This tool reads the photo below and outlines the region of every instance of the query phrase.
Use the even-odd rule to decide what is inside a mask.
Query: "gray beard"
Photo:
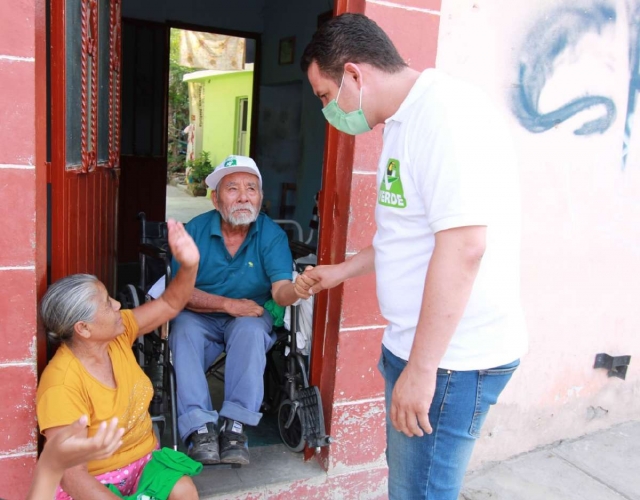
[[[246,209],[250,210],[250,214],[236,214],[233,210],[225,217],[223,214],[223,218],[227,222],[233,226],[240,226],[249,225],[256,220],[258,215],[258,211],[250,204],[243,204],[245,205],[233,207],[236,209],[234,210],[242,209]]]

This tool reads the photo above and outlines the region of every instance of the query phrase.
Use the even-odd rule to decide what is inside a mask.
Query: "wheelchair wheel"
[[[305,444],[303,425],[300,417],[299,408],[297,412],[290,400],[283,400],[280,405],[278,413],[278,427],[281,438],[286,447],[292,451],[297,453],[303,451]],[[293,416],[291,414],[295,412]]]
[[[117,299],[121,304],[122,309],[132,309],[138,307],[145,302],[145,296],[143,292],[139,288],[132,284],[126,284],[117,294]]]

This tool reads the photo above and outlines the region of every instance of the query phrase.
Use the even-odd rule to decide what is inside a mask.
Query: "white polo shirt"
[[[386,121],[382,151],[377,172],[378,196],[376,208],[377,231],[373,241],[378,296],[382,313],[389,323],[384,334],[383,343],[394,355],[407,360],[411,351],[422,300],[426,274],[434,247],[436,232],[457,227],[480,225],[487,227],[486,250],[465,311],[439,367],[454,370],[475,370],[495,367],[514,361],[525,353],[528,344],[520,302],[520,206],[518,174],[514,151],[506,125],[486,95],[471,85],[448,76],[435,69],[429,69],[422,73],[397,112]]]

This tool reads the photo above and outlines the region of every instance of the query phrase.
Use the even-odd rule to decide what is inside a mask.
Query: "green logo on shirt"
[[[399,208],[406,208],[406,201],[400,176],[400,162],[396,159],[390,158],[388,161],[386,170],[381,183],[378,196],[378,204],[385,206]]]

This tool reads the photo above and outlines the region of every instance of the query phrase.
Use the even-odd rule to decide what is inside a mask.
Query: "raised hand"
[[[198,266],[200,256],[197,246],[191,237],[184,228],[183,224],[170,218],[167,223],[168,231],[168,239],[171,250],[173,256],[180,265],[186,267]]]

